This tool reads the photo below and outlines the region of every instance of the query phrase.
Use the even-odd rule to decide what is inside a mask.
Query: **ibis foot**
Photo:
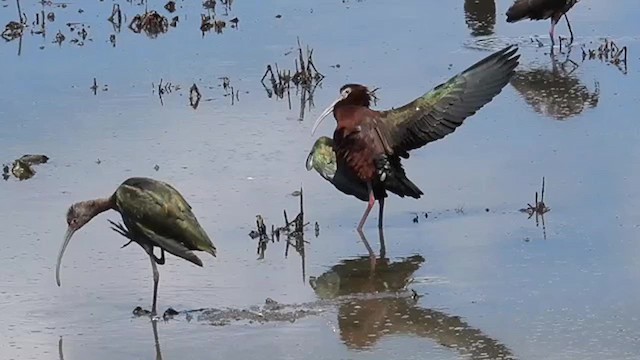
[[[140,317],[145,316],[150,316],[154,314],[150,311],[139,306],[137,306],[132,312],[134,316]]]
[[[162,319],[163,317],[163,320],[167,321],[173,318],[174,316],[179,314],[179,312],[174,309],[170,307],[163,313]]]

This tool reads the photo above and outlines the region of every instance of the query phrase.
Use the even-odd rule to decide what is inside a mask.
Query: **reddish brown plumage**
[[[382,111],[369,109],[373,94],[365,86],[357,84],[346,84],[340,90],[340,97],[324,110],[313,125],[312,134],[326,116],[333,113],[337,123],[333,136],[333,149],[336,154],[336,174],[342,174],[341,179],[350,179],[355,187],[366,185],[369,196],[368,206],[357,228],[361,232],[370,211],[377,199],[380,205],[379,225],[381,229],[384,199],[388,191],[402,197],[420,198],[423,192],[408,179],[401,163],[401,158],[408,158],[410,151],[442,138],[455,131],[468,118],[499,94],[511,77],[518,62],[517,48],[509,46],[486,57],[420,97],[398,108]],[[372,251],[365,241],[371,256]]]
[[[374,160],[384,154],[384,148],[381,143],[379,138],[367,120],[375,119],[379,117],[379,112],[370,109],[366,107],[353,105],[348,104],[337,104],[335,110],[335,116],[337,120],[337,127],[334,133],[334,138],[337,156],[345,160],[347,164],[362,181],[369,182],[373,182],[376,176],[377,169]]]

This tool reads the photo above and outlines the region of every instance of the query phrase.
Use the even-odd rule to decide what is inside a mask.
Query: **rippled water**
[[[640,299],[638,228],[640,133],[638,129],[638,8],[632,0],[610,2],[582,1],[569,14],[577,38],[568,63],[566,52],[551,57],[531,36],[548,45],[548,21],[507,24],[503,16],[510,2],[414,1],[235,1],[225,10],[219,0],[215,16],[228,22],[222,34],[200,32],[201,2],[178,1],[175,13],[169,15],[162,2],[149,2],[148,8],[180,21],[155,38],[133,32],[125,25],[146,6],[121,0],[124,24],[118,33],[108,21],[113,2],[95,0],[58,6],[21,1],[29,26],[21,39],[0,43],[0,119],[1,163],[7,163],[26,153],[41,153],[51,157],[29,181],[10,179],[0,184],[2,227],[0,262],[1,357],[8,359],[121,359],[174,358],[315,359],[403,358],[636,359],[640,350],[640,322],[635,310]],[[385,209],[387,262],[381,261],[370,279],[365,249],[354,230],[365,204],[340,193],[315,173],[306,171],[303,163],[314,140],[309,134],[312,121],[346,81],[380,87],[378,109],[401,105],[508,43],[520,43],[521,64],[509,87],[450,136],[413,153],[405,165],[408,175],[427,194],[421,200],[390,198]],[[159,309],[189,310],[204,308],[250,309],[270,298],[289,307],[299,303],[315,312],[294,322],[236,323],[218,327],[195,315],[189,322],[184,314],[153,327],[149,319],[132,317],[134,306],[150,307],[153,283],[146,254],[135,246],[119,249],[125,240],[108,229],[107,219],[120,219],[114,211],[100,216],[76,234],[63,260],[61,288],[54,283],[55,258],[66,226],[63,215],[72,202],[109,195],[129,176],[148,176],[170,182],[183,193],[220,251],[217,258],[202,254],[203,269],[171,256],[160,270]],[[292,88],[291,101],[269,97],[259,81],[269,63],[293,70],[297,38],[314,50],[315,65],[325,76],[300,122],[300,96]],[[268,224],[282,224],[282,209],[295,215],[299,199],[289,194],[303,186],[306,220],[320,225],[320,236],[306,232],[304,278],[300,256],[293,250],[285,259],[283,242],[270,244],[264,260],[256,260],[256,242],[247,235],[255,226],[255,215],[260,213]],[[596,48],[604,36],[629,49],[627,73],[596,59],[582,61],[581,47]],[[517,210],[533,202],[543,175],[546,179],[545,228]],[[0,1],[0,24],[19,18],[13,1]],[[56,13],[43,36],[34,22],[40,11]],[[196,110],[189,106],[189,88],[196,83],[203,96]],[[366,228],[368,239],[377,248],[376,218],[372,215]],[[233,101],[221,84],[226,76],[238,95]],[[317,132],[330,136],[333,127],[328,120]],[[160,80],[168,87],[161,100],[157,90]],[[60,46],[53,42],[59,30],[66,37]],[[228,21],[238,17],[237,29]],[[568,32],[561,22],[558,33]]]

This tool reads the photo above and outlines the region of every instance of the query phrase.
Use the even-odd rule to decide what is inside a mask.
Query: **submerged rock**
[[[30,165],[34,165],[47,163],[49,159],[50,158],[45,155],[38,155],[26,154],[19,158],[18,160],[26,163]]]
[[[8,180],[10,176],[10,173],[15,177],[20,180],[25,180],[30,178],[34,176],[36,172],[32,167],[32,165],[44,164],[50,159],[45,155],[38,155],[26,154],[15,160],[11,164],[11,168],[8,164],[3,165],[3,172],[2,176],[4,180]]]

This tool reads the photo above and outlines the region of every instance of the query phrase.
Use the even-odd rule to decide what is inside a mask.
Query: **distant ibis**
[[[507,22],[511,23],[519,21],[527,18],[531,20],[540,20],[551,19],[551,25],[549,33],[553,47],[554,43],[554,28],[564,14],[570,34],[570,43],[574,41],[574,37],[570,23],[566,14],[579,0],[516,0],[506,13],[507,18]]]
[[[165,261],[164,251],[189,261],[199,266],[204,264],[191,250],[205,251],[216,257],[216,249],[208,235],[198,222],[186,200],[175,188],[166,183],[149,178],[136,177],[125,180],[110,197],[74,203],[67,211],[68,228],[58,255],[56,269],[56,281],[60,287],[60,265],[65,250],[73,234],[97,215],[108,210],[114,210],[120,213],[125,226],[110,221],[113,226],[112,229],[131,240],[124,247],[134,242],[140,245],[150,257],[153,271],[154,288],[152,310],[152,314],[156,314],[157,293],[159,276],[156,264],[162,265]],[[160,259],[153,254],[154,247],[160,248]]]
[[[355,84],[346,84],[340,90],[340,96],[320,114],[312,129],[312,135],[325,117],[333,113],[337,123],[332,142],[327,138],[319,138],[307,159],[307,169],[314,168],[340,191],[369,202],[357,229],[362,235],[362,228],[376,200],[380,203],[379,226],[381,229],[384,199],[388,190],[402,197],[407,196],[418,198],[424,193],[407,178],[401,163],[401,158],[408,158],[410,151],[442,138],[451,133],[462,124],[464,119],[472,115],[496,96],[509,81],[518,63],[517,47],[509,46],[492,54],[418,98],[403,106],[392,110],[378,111],[369,108],[373,96],[366,86]]]

